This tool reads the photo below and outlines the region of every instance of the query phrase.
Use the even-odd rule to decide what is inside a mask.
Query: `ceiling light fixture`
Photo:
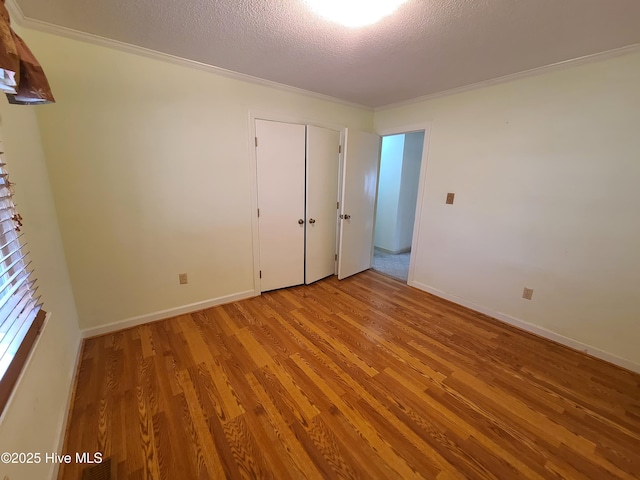
[[[320,16],[328,20],[353,28],[361,27],[375,23],[397,10],[406,0],[305,0],[310,9]]]

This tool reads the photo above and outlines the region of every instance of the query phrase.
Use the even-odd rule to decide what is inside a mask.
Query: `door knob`
[[[303,219],[299,219],[298,222],[299,225],[303,225],[304,224],[304,220]]]
[[[310,220],[309,218],[309,223],[311,224],[315,224],[316,222],[316,220],[312,218]]]

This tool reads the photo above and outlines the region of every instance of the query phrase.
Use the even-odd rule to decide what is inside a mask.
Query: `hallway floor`
[[[407,283],[410,258],[411,253],[409,252],[394,254],[388,253],[375,247],[374,252],[373,269],[377,271],[401,280]]]

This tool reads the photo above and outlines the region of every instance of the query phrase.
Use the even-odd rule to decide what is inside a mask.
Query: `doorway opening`
[[[407,283],[408,277],[421,167],[425,132],[418,131],[386,136],[382,138],[381,156],[378,183],[374,239],[373,269]]]

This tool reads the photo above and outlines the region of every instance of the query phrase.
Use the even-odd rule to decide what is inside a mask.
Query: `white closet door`
[[[339,157],[340,132],[328,129],[308,125],[307,132],[306,220],[306,254],[305,283],[308,284],[336,273],[336,263],[335,259],[338,210],[337,211],[338,191]]]
[[[305,189],[305,125],[300,125],[260,120],[256,120],[256,129],[257,145],[256,150],[259,218],[260,265],[261,275],[260,291],[267,291],[297,285],[304,284]]]
[[[370,268],[372,260],[376,193],[381,142],[381,137],[377,135],[347,128],[345,139],[344,166],[343,164],[341,212],[338,267],[338,278],[342,279]]]

